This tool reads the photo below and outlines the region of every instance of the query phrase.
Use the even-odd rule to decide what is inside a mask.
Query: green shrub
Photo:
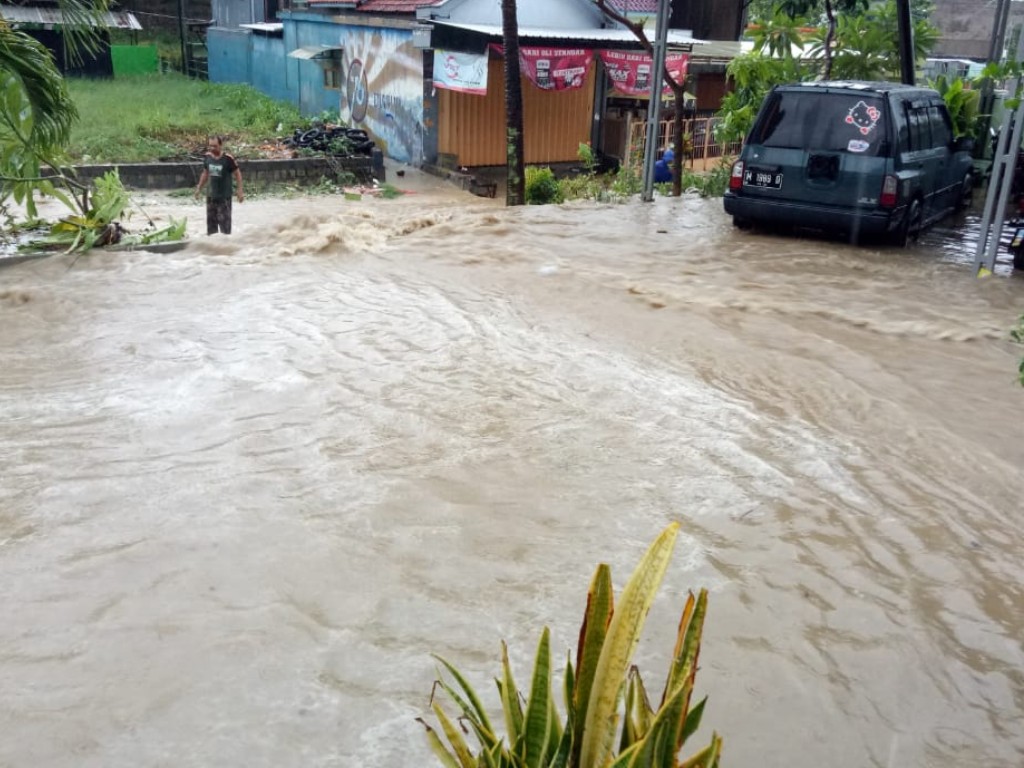
[[[610,186],[610,190],[613,196],[619,198],[628,198],[641,192],[643,187],[640,173],[635,169],[622,166],[613,178]]]
[[[548,167],[529,166],[526,170],[526,200],[528,204],[544,204],[559,203],[563,201],[562,191],[552,170]]]
[[[571,654],[565,665],[563,695],[565,718],[559,714],[553,693],[549,629],[542,630],[528,693],[524,695],[515,684],[506,646],[502,646],[501,674],[496,680],[508,738],[499,736],[474,688],[452,664],[437,656],[440,667],[431,706],[440,731],[423,721],[431,748],[445,768],[717,768],[723,740],[713,732],[709,744],[688,760],[680,762],[677,755],[699,726],[707,698],[690,707],[707,604],[707,591],[689,595],[684,607],[662,699],[653,708],[638,670],[630,664],[647,614],[670,561],[679,525],[671,524],[651,545],[616,601],[613,594],[610,567],[599,564],[591,583],[574,666]],[[453,720],[441,704],[445,697],[458,713]],[[478,742],[475,750],[466,735]]]
[[[589,174],[581,174],[564,178],[559,181],[560,194],[564,200],[600,200],[606,196],[607,190],[600,177]]]

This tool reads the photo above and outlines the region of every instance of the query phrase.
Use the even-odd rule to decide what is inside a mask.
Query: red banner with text
[[[530,47],[520,47],[520,62],[523,75],[539,88],[546,90],[559,91],[574,90],[582,87],[593,63],[593,51],[582,49],[569,49]]]
[[[614,91],[617,95],[649,98],[654,68],[652,58],[645,53],[638,53],[623,51],[605,50],[600,52],[601,59],[612,82]],[[688,54],[669,54],[666,58],[666,69],[678,83],[685,81],[688,65]],[[671,89],[664,85],[662,95],[671,95]]]

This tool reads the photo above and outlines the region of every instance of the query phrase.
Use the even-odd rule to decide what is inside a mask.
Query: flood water
[[[1024,764],[1024,392],[1014,381],[1020,353],[1006,338],[1024,303],[1020,276],[973,280],[958,233],[941,227],[907,252],[734,231],[718,200],[505,209],[490,201],[427,189],[397,201],[261,200],[237,207],[235,236],[196,240],[184,252],[102,254],[22,263],[0,272],[0,766],[195,766],[413,768],[435,765],[415,717],[426,714],[436,651],[462,667],[490,703],[504,638],[523,684],[542,625],[550,625],[557,660],[574,644],[593,567],[609,561],[618,589],[648,543],[672,520],[684,531],[636,660],[659,691],[685,591],[707,586],[712,596],[697,688],[710,696],[698,742],[719,730],[728,766],[1018,767]]]

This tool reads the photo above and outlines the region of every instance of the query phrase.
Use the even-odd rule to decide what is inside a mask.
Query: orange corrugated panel
[[[506,164],[504,90],[504,69],[500,60],[492,60],[489,67],[487,96],[477,96],[444,90],[439,93],[439,152],[456,156],[460,165],[470,167]],[[577,161],[579,143],[589,141],[596,80],[596,66],[581,89],[557,93],[542,90],[523,79],[525,156],[527,164],[569,162]]]
[[[590,141],[596,77],[596,67],[592,67],[583,87],[577,90],[557,92],[540,89],[523,79],[525,156],[527,164],[573,162],[577,160],[579,144]]]

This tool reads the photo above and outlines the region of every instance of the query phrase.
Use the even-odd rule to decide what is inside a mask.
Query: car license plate
[[[744,170],[743,185],[764,188],[779,189],[782,185],[783,175],[781,171],[777,171],[760,168],[751,167]]]

